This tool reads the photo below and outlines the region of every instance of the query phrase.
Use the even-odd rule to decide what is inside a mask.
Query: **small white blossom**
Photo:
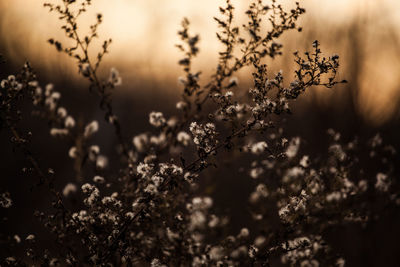
[[[77,156],[77,152],[78,154],[77,148],[74,146],[70,148],[68,154],[70,158],[76,158]]]
[[[99,146],[95,145],[93,145],[89,148],[88,155],[89,153],[89,158],[91,161],[95,161],[97,158],[100,152],[100,150]]]
[[[305,168],[306,168],[308,167],[310,162],[309,158],[310,157],[306,155],[304,156],[303,156],[299,163],[300,165],[301,166]]]
[[[292,158],[296,156],[299,149],[300,143],[300,138],[298,137],[296,137],[291,140],[287,149],[286,150],[286,155],[288,158]]]
[[[237,237],[240,238],[246,238],[248,237],[250,233],[248,229],[249,228],[242,228],[240,231],[240,232]]]
[[[161,184],[164,180],[164,178],[160,176],[156,175],[153,175],[151,178],[151,179],[153,183],[156,187],[160,186]]]
[[[166,124],[166,120],[161,112],[151,112],[149,115],[149,123],[154,126],[156,127],[160,127]]]
[[[59,115],[61,118],[65,118],[67,115],[67,110],[63,107],[59,107],[57,110],[58,117]]]
[[[266,239],[264,236],[259,236],[254,240],[254,244],[256,247],[260,247],[265,243]]]
[[[333,191],[335,192],[332,192],[326,195],[326,200],[329,202],[334,202],[334,201],[336,202],[341,200],[342,198],[342,193],[337,191]]]
[[[87,198],[84,199],[84,203],[89,206],[91,206],[93,205],[95,201],[97,201],[100,196],[100,192],[97,187],[88,183],[87,183],[83,185],[82,186],[81,188],[84,194],[88,195]]]
[[[149,141],[149,140],[146,134],[142,134],[135,136],[132,141],[136,149],[140,152],[144,152],[145,148]]]
[[[72,116],[68,116],[65,118],[65,122],[64,123],[66,128],[73,128],[75,125],[75,121]]]
[[[92,122],[88,124],[85,128],[84,132],[84,136],[85,138],[89,138],[91,136],[99,130],[99,125],[97,121],[92,121]]]
[[[153,184],[148,184],[144,190],[144,192],[152,194],[154,194],[158,192],[157,187]]]
[[[209,257],[210,255],[211,260],[217,261],[222,259],[224,256],[224,251],[223,247],[219,246],[214,246],[216,247],[212,247],[209,252]]]
[[[103,155],[99,155],[96,160],[96,167],[100,169],[103,169],[107,167],[108,165],[108,159],[107,157]]]
[[[358,184],[358,187],[361,192],[363,192],[367,191],[368,187],[368,182],[365,180],[360,180]]]
[[[376,189],[382,192],[387,192],[389,189],[391,183],[390,182],[387,175],[382,173],[378,173],[376,176],[376,180],[375,187]]]
[[[215,127],[216,126],[212,123],[208,123],[204,125],[200,124],[196,122],[192,122],[190,126],[190,130],[194,138],[193,137],[193,142],[197,145],[199,149],[204,150],[204,152],[209,153],[213,150],[218,141],[216,138],[217,133]]]
[[[21,237],[20,239],[19,235],[14,235],[14,239],[16,243],[20,243],[21,241]]]
[[[4,260],[8,263],[6,264],[11,264],[9,265],[14,264],[15,264],[16,260],[14,257],[8,257]]]
[[[248,249],[248,254],[250,258],[254,258],[258,252],[259,250],[258,248],[254,246],[250,246],[249,251]]]
[[[0,195],[0,207],[5,208],[10,208],[12,205],[12,198],[11,200],[9,192],[5,192]]]
[[[254,178],[252,179],[257,179],[258,177],[264,173],[264,169],[260,167],[256,167],[258,168],[252,168],[250,171],[250,177]]]
[[[45,96],[48,97],[50,96],[54,88],[54,85],[50,83],[51,84],[47,84],[45,88]]]
[[[77,189],[76,185],[72,183],[68,183],[64,188],[63,190],[63,194],[66,198],[67,197],[72,194],[76,192],[77,190]]]
[[[89,64],[88,63],[84,63],[84,64],[79,65],[80,72],[81,72],[83,76],[87,77],[90,76],[91,73],[91,69]]]
[[[55,136],[53,137],[60,136],[65,136],[69,134],[69,133],[68,129],[52,128],[50,130],[50,135]]]
[[[105,183],[105,179],[102,177],[97,175],[97,176],[94,177],[93,180],[96,184],[97,183],[101,184]]]
[[[263,153],[268,146],[266,142],[264,141],[260,141],[262,142],[258,142],[252,145],[250,149],[253,154],[259,155]]]
[[[122,85],[122,78],[121,78],[119,73],[117,69],[115,68],[111,68],[110,73],[109,79],[108,82],[110,83],[114,86],[118,86]]]
[[[187,146],[191,140],[191,138],[189,134],[183,131],[182,131],[177,134],[177,141],[182,144],[182,145]]]
[[[26,239],[27,241],[31,241],[35,240],[35,235],[31,234],[27,236]]]
[[[160,260],[156,258],[152,260],[151,263],[150,267],[166,267],[167,265],[162,264]]]
[[[153,170],[153,168],[150,164],[144,163],[139,163],[137,167],[137,173],[143,177],[143,178],[150,174]]]
[[[176,103],[176,107],[178,110],[182,110],[186,108],[187,107],[187,103],[182,101],[180,101]]]

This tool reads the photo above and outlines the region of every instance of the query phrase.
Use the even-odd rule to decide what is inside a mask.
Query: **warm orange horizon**
[[[107,64],[116,65],[124,76],[129,76],[132,71],[139,75],[148,77],[156,75],[162,79],[176,79],[180,74],[180,70],[176,63],[180,56],[174,45],[179,41],[176,33],[182,17],[188,17],[192,23],[192,31],[201,34],[201,54],[197,62],[197,66],[210,68],[209,62],[215,59],[219,46],[215,36],[216,27],[212,17],[218,15],[218,6],[223,5],[225,1],[206,0],[202,1],[174,0],[167,1],[151,0],[142,1],[122,0],[96,0],[89,14],[84,17],[83,24],[87,27],[93,20],[94,14],[100,12],[104,15],[104,22],[100,29],[101,38],[111,37],[114,41],[111,48],[111,53],[107,58]],[[331,1],[309,0],[301,3],[308,10],[301,22],[309,36],[321,39],[326,52],[336,52],[342,55],[343,67],[351,63],[351,52],[342,44],[344,40],[333,40],[330,34],[338,28],[346,28],[355,20],[359,20],[363,30],[362,39],[365,56],[362,63],[362,78],[358,81],[361,91],[358,101],[361,110],[372,123],[379,124],[397,112],[396,107],[391,99],[400,93],[400,80],[396,75],[400,70],[400,49],[388,43],[388,39],[399,38],[400,12],[400,1],[392,0],[341,0]],[[0,30],[6,54],[18,62],[28,59],[51,74],[61,70],[72,77],[76,71],[72,67],[72,62],[57,54],[45,41],[51,37],[62,39],[63,35],[59,29],[60,25],[55,14],[51,14],[42,6],[45,1],[27,0],[2,0],[0,4]],[[239,21],[243,18],[242,14],[246,7],[248,1],[231,1],[236,5]],[[304,35],[293,33],[287,38],[288,42],[305,43]],[[385,32],[390,24],[394,30],[393,34]],[[293,5],[294,1],[284,0],[285,5]]]

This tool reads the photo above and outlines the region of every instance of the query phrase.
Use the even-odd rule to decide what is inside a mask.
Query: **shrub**
[[[28,236],[22,241],[18,235],[9,234],[5,241],[11,244],[23,242],[27,244],[24,255],[9,254],[3,261],[7,265],[79,266],[88,265],[111,266],[268,266],[278,259],[284,264],[306,266],[344,266],[345,260],[324,238],[324,233],[336,226],[348,223],[365,225],[377,219],[376,214],[382,209],[400,204],[392,159],[396,149],[383,143],[378,134],[368,144],[369,158],[376,164],[374,181],[365,177],[363,154],[365,149],[356,138],[349,142],[342,141],[339,133],[329,129],[331,144],[322,155],[306,155],[301,152],[301,137],[287,138],[281,126],[282,117],[290,113],[291,104],[312,86],[331,87],[344,82],[336,79],[340,56],[323,56],[318,40],[311,43],[311,52],[294,52],[295,79],[287,83],[282,72],[271,74],[263,59],[281,56],[282,46],[277,39],[291,29],[301,30],[296,21],[306,11],[298,4],[291,10],[287,11],[275,1],[267,5],[260,0],[251,3],[246,12],[248,22],[241,27],[235,25],[233,4],[228,0],[215,20],[219,27],[217,37],[225,49],[220,52],[215,72],[204,81],[200,71],[194,70],[192,64],[199,52],[199,36],[191,34],[189,19],[182,20],[182,29],[178,32],[181,42],[177,47],[184,54],[179,62],[184,74],[179,80],[183,87],[182,96],[176,106],[178,115],[169,117],[158,111],[149,113],[149,122],[155,130],[134,136],[131,143],[125,139],[119,118],[114,112],[112,104],[112,92],[123,82],[117,70],[111,69],[109,77],[102,80],[98,71],[112,41],[106,40],[95,58],[90,57],[93,42],[98,38],[97,30],[103,19],[99,13],[90,29],[90,34],[82,36],[79,30],[79,18],[91,4],[90,0],[59,0],[60,4],[44,4],[63,21],[62,29],[70,40],[70,46],[53,39],[48,43],[75,60],[80,74],[90,85],[90,91],[99,95],[101,100],[99,108],[104,111],[105,121],[114,128],[118,147],[119,164],[110,166],[107,172],[108,158],[93,141],[93,136],[101,131],[98,121],[87,118],[86,126],[80,127],[73,116],[62,105],[61,93],[51,84],[41,87],[30,64],[26,63],[19,74],[10,76],[1,82],[0,103],[0,127],[9,131],[13,145],[24,153],[29,165],[25,172],[40,179],[41,186],[48,188],[52,195],[52,209],[34,213],[52,234],[57,250],[51,249],[51,241],[39,246],[35,233]],[[229,215],[215,209],[212,197],[198,190],[199,180],[203,179],[206,168],[217,167],[219,158],[237,157],[238,152],[252,161],[250,165],[243,161],[244,174],[253,184],[254,190],[248,197],[248,207],[253,219],[251,223],[236,233],[229,230]],[[21,104],[31,101],[34,113],[48,121],[50,135],[72,145],[66,153],[73,159],[77,178],[60,189],[53,185],[58,173],[51,169],[45,170],[30,147],[31,131],[25,132],[18,127],[22,115]],[[246,97],[237,97],[238,80],[234,75],[243,68],[252,69],[252,87]],[[5,191],[1,195],[0,203],[3,208],[12,208],[12,196]],[[79,199],[77,194],[82,196],[82,204],[71,208],[68,203],[73,198]],[[369,205],[371,198],[376,199],[375,206]]]

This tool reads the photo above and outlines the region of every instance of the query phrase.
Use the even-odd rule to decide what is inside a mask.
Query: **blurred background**
[[[380,126],[399,115],[398,111],[400,54],[400,2],[396,0],[344,0],[328,1],[308,0],[301,3],[308,11],[300,22],[304,29],[302,34],[293,32],[285,35],[282,41],[285,45],[284,55],[274,65],[278,70],[282,69],[287,73],[293,65],[291,51],[309,49],[311,42],[317,38],[322,44],[323,49],[327,54],[338,53],[341,57],[341,75],[351,82],[346,88],[339,88],[329,92],[313,92],[313,104],[341,106],[343,101],[342,97],[350,97],[356,112],[366,123],[376,126]],[[95,13],[104,14],[104,25],[100,27],[100,39],[111,37],[114,41],[111,48],[111,53],[106,59],[106,65],[117,67],[126,81],[124,91],[128,94],[144,93],[148,84],[153,87],[157,87],[166,94],[177,94],[180,89],[175,82],[181,71],[176,63],[180,56],[178,50],[173,46],[178,42],[177,33],[182,17],[188,17],[192,23],[192,31],[201,35],[201,53],[195,65],[204,72],[205,76],[214,70],[211,62],[215,62],[217,51],[220,47],[215,36],[216,25],[211,17],[218,16],[218,6],[225,1],[208,0],[200,1],[174,0],[164,1],[150,0],[146,1],[124,0],[109,1],[97,0],[88,14],[80,22],[87,28],[93,21]],[[13,67],[19,67],[28,58],[40,74],[49,76],[49,81],[55,82],[61,78],[80,82],[74,62],[50,48],[46,41],[51,37],[63,40],[63,34],[59,28],[61,26],[55,14],[50,14],[42,5],[44,1],[20,0],[2,0],[0,4],[0,49]],[[243,13],[249,1],[233,1],[237,9],[237,22],[240,26],[244,18]],[[293,6],[293,1],[286,0],[281,2],[288,6]],[[167,89],[161,88],[165,83],[174,84]],[[139,81],[142,86],[132,86]]]
[[[294,114],[288,117],[285,127],[289,136],[299,135],[310,141],[308,145],[308,151],[324,151],[326,142],[326,129],[333,128],[343,133],[343,138],[348,139],[356,135],[362,138],[371,137],[380,131],[386,141],[400,149],[400,0],[305,0],[300,3],[307,11],[298,22],[303,28],[303,32],[287,32],[282,39],[284,55],[274,60],[267,60],[272,74],[282,69],[288,83],[294,75],[292,71],[294,67],[292,52],[310,50],[313,40],[319,40],[324,55],[340,54],[339,78],[349,82],[331,89],[313,88],[300,98],[294,107]],[[203,72],[202,77],[205,81],[216,68],[218,52],[221,48],[216,38],[216,25],[212,18],[219,15],[218,8],[225,1],[207,0],[145,0],[96,0],[90,10],[82,19],[82,34],[94,20],[95,13],[104,14],[104,21],[100,29],[100,40],[112,38],[111,52],[106,57],[101,71],[107,78],[110,67],[116,67],[121,73],[123,84],[115,93],[115,113],[120,116],[127,142],[134,135],[151,129],[147,121],[149,112],[155,110],[173,114],[182,89],[177,80],[183,74],[177,63],[181,56],[175,44],[180,43],[177,34],[183,16],[191,20],[191,32],[200,34],[200,53],[193,66]],[[88,91],[88,84],[79,75],[74,61],[58,52],[46,42],[50,38],[65,40],[57,16],[44,8],[42,0],[0,0],[0,53],[6,58],[6,63],[0,65],[0,79],[18,71],[28,59],[37,72],[41,86],[52,82],[62,95],[61,101],[71,114],[88,122],[94,119],[100,119],[102,132],[95,141],[100,144],[103,152],[114,151],[115,141],[113,130],[102,121],[103,113],[97,109],[98,103]],[[9,220],[2,226],[2,233],[15,232],[24,235],[30,231],[25,222],[32,222],[31,228],[44,231],[31,214],[32,206],[44,206],[48,201],[46,193],[40,189],[30,190],[35,181],[27,181],[20,171],[23,156],[13,152],[7,131],[0,131],[0,146],[2,151],[0,169],[1,177],[0,188],[9,188],[12,196],[18,195],[15,204],[19,210],[18,216],[9,216]],[[40,157],[63,177],[58,181],[60,189],[73,177],[67,152],[71,145],[49,138],[47,125],[37,118],[23,121],[24,128],[33,129],[33,150],[40,152]],[[217,201],[223,207],[235,206],[233,222],[236,228],[241,228],[241,211],[245,210],[248,193],[252,190],[251,185],[245,183],[241,173],[234,172],[222,177],[214,189],[218,194]],[[389,251],[376,251],[375,255],[364,256],[376,244],[368,236],[357,232],[355,239],[346,240],[346,250],[353,260],[354,266],[379,266],[384,258],[390,267],[396,260],[396,245]],[[369,229],[374,238],[387,244],[395,244],[399,231],[396,227],[400,219],[389,214],[385,220],[385,227],[390,230],[387,236],[377,231],[382,225]],[[251,85],[248,69],[237,74],[239,81],[238,94],[245,94]],[[243,14],[249,1],[231,0],[236,8],[237,25],[241,25],[245,18]],[[341,234],[347,235],[355,229],[341,229]],[[281,1],[289,7],[294,7],[294,1]],[[222,189],[228,182],[233,190]]]

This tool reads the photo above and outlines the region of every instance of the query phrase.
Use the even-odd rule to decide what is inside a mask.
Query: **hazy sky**
[[[123,60],[132,61],[140,59],[154,61],[162,64],[179,54],[172,48],[177,41],[176,33],[179,23],[184,16],[188,17],[193,23],[193,30],[201,34],[203,51],[214,51],[218,44],[215,39],[215,24],[211,17],[218,15],[218,6],[225,2],[220,0],[111,0],[96,0],[91,13],[101,12],[105,15],[104,24],[101,28],[102,36],[114,38],[115,42],[113,46],[113,56],[118,57]],[[1,23],[2,31],[8,33],[5,37],[11,49],[21,36],[28,41],[22,48],[30,58],[46,52],[48,48],[44,43],[50,36],[61,36],[61,32],[56,28],[60,26],[57,22],[56,16],[48,13],[42,6],[44,0],[0,0]],[[396,0],[303,0],[302,4],[308,11],[307,17],[320,18],[336,24],[349,19],[361,13],[384,13],[386,17],[399,17],[400,1]],[[249,1],[245,0],[232,0],[239,11],[244,9]],[[84,22],[87,26],[92,20],[92,16],[86,16]],[[290,6],[294,1],[286,0],[282,1]],[[52,0],[48,2],[56,2],[59,0]]]
[[[81,22],[87,26],[92,22],[96,13],[101,12],[104,16],[104,23],[99,30],[102,38],[112,37],[114,41],[111,48],[112,53],[107,59],[109,63],[119,68],[125,77],[133,71],[142,75],[153,75],[173,77],[179,77],[179,69],[176,63],[180,55],[174,46],[178,41],[177,32],[182,17],[188,17],[192,23],[192,31],[201,35],[201,56],[198,61],[199,65],[210,67],[209,62],[215,59],[219,45],[215,37],[216,26],[212,18],[218,15],[218,6],[223,5],[224,0],[95,0],[90,13]],[[309,30],[318,29],[328,39],[331,31],[344,26],[355,18],[363,18],[365,22],[362,44],[365,55],[363,66],[364,76],[359,85],[364,88],[360,96],[360,107],[376,121],[382,120],[383,115],[395,112],[395,107],[390,101],[394,94],[398,94],[400,81],[397,74],[400,68],[400,46],[387,44],[394,35],[400,36],[400,0],[305,0],[299,2],[308,10],[301,23]],[[43,6],[44,0],[0,0],[0,33],[2,33],[2,44],[6,49],[5,53],[18,62],[28,59],[35,64],[40,64],[47,72],[58,71],[62,68],[63,73],[76,73],[75,69],[64,67],[72,66],[72,62],[61,56],[45,43],[51,37],[64,38],[56,14],[50,14]],[[338,44],[348,37],[344,36],[325,46],[348,57],[347,62],[351,57],[347,47],[340,48]],[[249,1],[231,0],[237,8],[238,14],[242,14]],[[394,33],[385,33],[382,29],[391,24]],[[284,5],[294,6],[294,0],[283,0]],[[60,0],[52,0],[48,2],[56,2]],[[382,37],[383,32],[387,37]],[[238,15],[239,21],[242,15]]]

